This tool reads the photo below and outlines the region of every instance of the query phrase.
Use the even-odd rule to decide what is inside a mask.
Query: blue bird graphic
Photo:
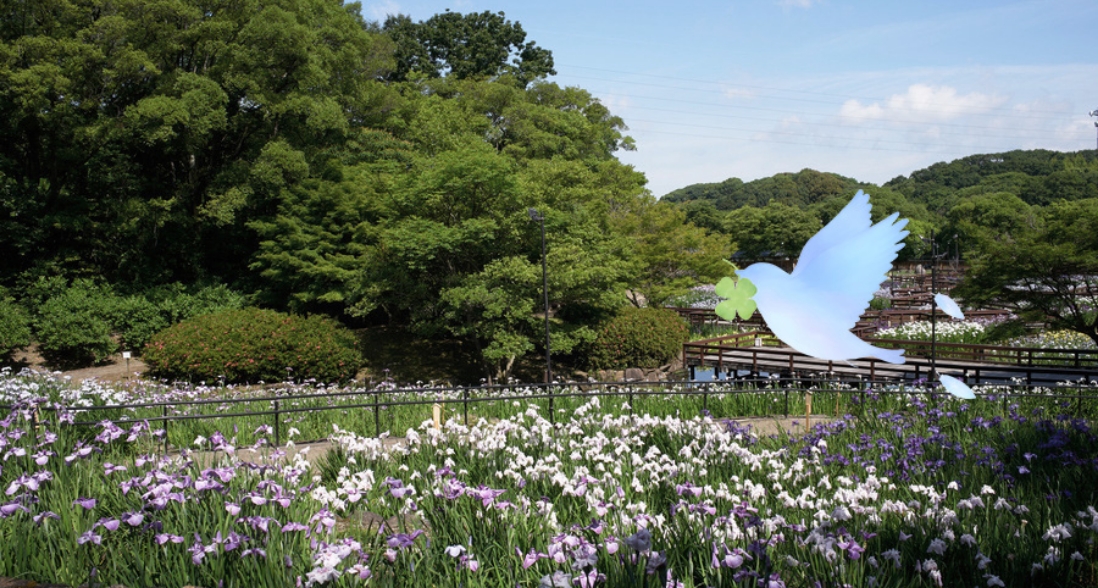
[[[742,288],[744,279],[755,286],[754,302],[773,333],[786,344],[800,352],[821,359],[844,361],[870,357],[897,364],[904,363],[903,350],[883,349],[873,346],[854,335],[851,331],[889,271],[907,233],[904,229],[907,221],[895,213],[876,224],[871,223],[869,195],[860,191],[823,229],[807,241],[791,274],[771,264],[758,262],[737,272]]]

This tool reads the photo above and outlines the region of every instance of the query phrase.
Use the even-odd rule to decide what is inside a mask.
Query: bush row
[[[639,308],[627,307],[603,326],[590,350],[588,359],[592,367],[599,369],[621,369],[630,367],[653,368],[667,363],[681,352],[682,346],[689,336],[689,328],[685,321],[674,311],[657,308]]]
[[[245,308],[201,316],[177,324],[154,336],[145,349],[143,357],[152,375],[173,379],[213,382],[220,381],[231,383],[277,382],[286,380],[311,378],[323,382],[345,381],[353,377],[362,363],[354,334],[333,320],[318,316],[302,317],[256,308]]]
[[[21,307],[11,296],[0,292],[0,361],[9,359],[12,352],[29,344],[32,339],[38,342],[40,352],[50,364],[59,367],[81,366],[101,362],[120,348],[138,353],[154,334],[181,320],[226,309],[241,308],[245,302],[244,297],[222,285],[191,290],[180,285],[167,286],[134,295],[119,294],[109,286],[85,279],[70,282],[62,278],[42,278],[25,290]]]

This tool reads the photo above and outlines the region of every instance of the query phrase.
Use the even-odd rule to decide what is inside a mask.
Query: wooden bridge
[[[873,359],[861,359],[848,362],[822,360],[807,356],[783,345],[769,332],[756,331],[686,343],[683,348],[684,365],[689,367],[694,377],[699,377],[698,367],[712,369],[711,378],[718,379],[777,376],[788,377],[837,377],[843,379],[891,380],[912,382],[928,377],[931,372],[931,343],[927,341],[912,341],[881,339],[867,339],[877,347],[905,349],[906,363],[897,365]],[[1023,382],[1031,386],[1055,386],[1064,382],[1089,384],[1098,380],[1098,350],[1054,350],[984,345],[938,343],[934,346],[935,366],[938,372],[959,378],[971,385],[1000,383]]]

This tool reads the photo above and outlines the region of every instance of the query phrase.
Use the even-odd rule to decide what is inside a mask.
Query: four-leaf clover
[[[735,281],[729,277],[724,277],[715,285],[715,293],[719,296],[726,299],[718,304],[715,309],[715,313],[726,320],[734,321],[737,313],[744,320],[748,320],[756,309],[756,302],[750,298],[758,291],[752,282],[744,277]]]

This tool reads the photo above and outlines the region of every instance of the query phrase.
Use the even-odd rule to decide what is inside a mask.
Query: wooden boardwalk
[[[721,379],[740,377],[764,377],[775,375],[786,377],[826,378],[883,380],[912,382],[929,377],[932,363],[930,358],[909,353],[905,363],[897,365],[871,359],[861,359],[848,362],[822,360],[804,355],[788,347],[715,345],[704,341],[684,345],[684,364],[694,368],[695,378],[699,367],[715,370],[710,377]],[[1057,365],[1022,365],[1000,362],[959,360],[939,357],[935,363],[938,372],[956,377],[972,385],[1019,382],[1035,386],[1055,386],[1065,382],[1089,384],[1098,380],[1098,369],[1091,367],[1080,367]]]

